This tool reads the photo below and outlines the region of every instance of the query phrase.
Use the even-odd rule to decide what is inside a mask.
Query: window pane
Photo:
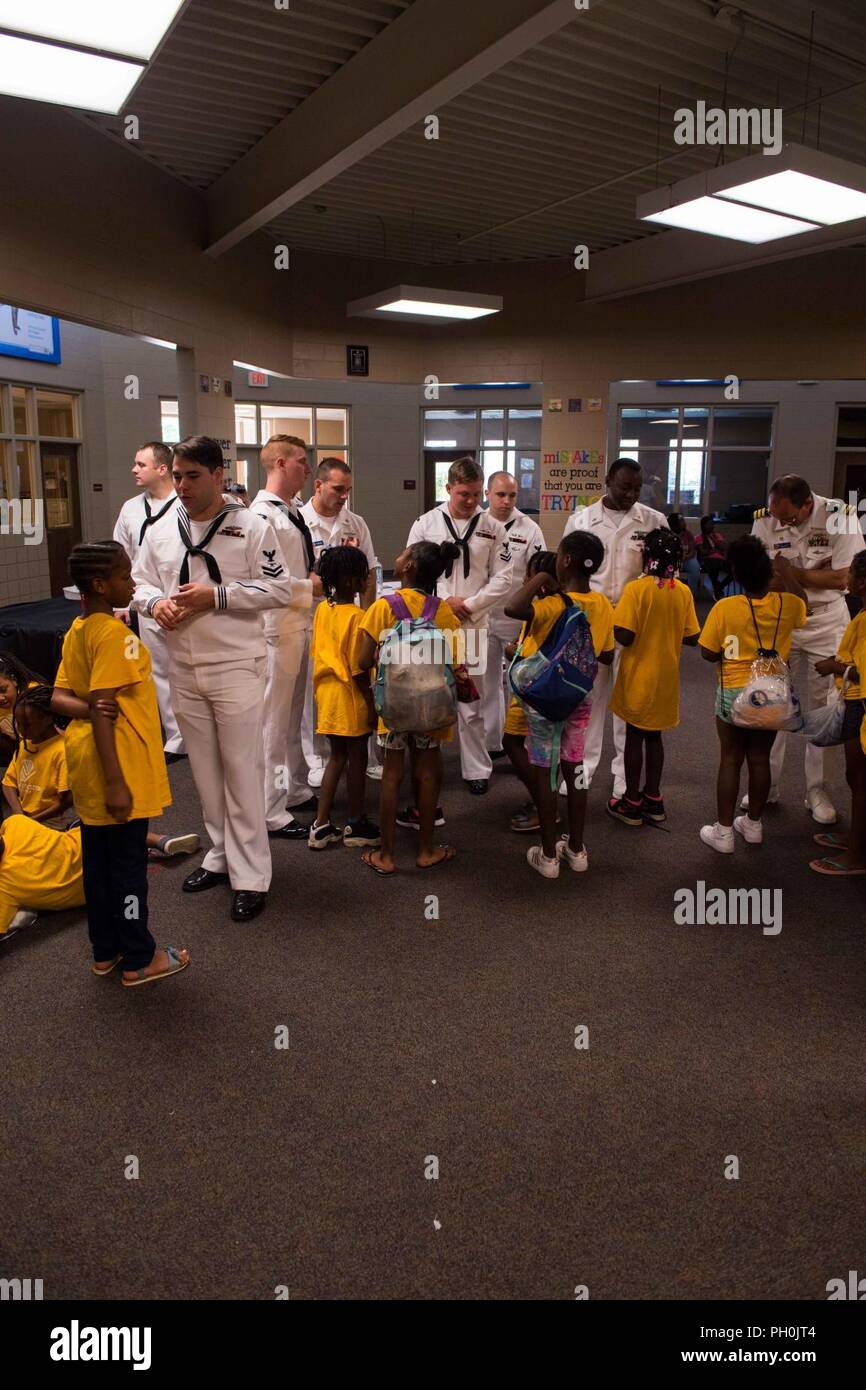
[[[518,486],[517,506],[522,512],[539,513],[539,501],[540,467],[539,469],[540,451],[517,448],[514,472],[517,478]]]
[[[180,438],[179,427],[179,402],[175,399],[160,399],[161,428],[161,438],[164,443],[171,444],[178,443]]]
[[[6,386],[0,383],[0,433],[12,434],[10,415],[8,401],[8,392]]]
[[[265,443],[274,434],[286,434],[298,437],[308,443],[312,441],[313,419],[313,407],[290,405],[264,405],[260,406],[261,416],[261,443]]]
[[[709,428],[709,408],[686,408],[684,412],[682,442],[683,448],[703,448],[706,440]]]
[[[713,449],[709,464],[710,480],[709,511],[721,520],[746,525],[751,523],[753,510],[766,504],[769,455],[767,451],[733,452]]]
[[[311,462],[315,468],[324,458],[336,458],[348,463],[349,459],[348,454],[348,450],[344,447],[324,447],[318,448],[314,451],[315,457]]]
[[[36,395],[38,428],[39,435],[52,437],[75,438],[77,434],[75,415],[75,397],[70,393],[63,393],[37,389]]]
[[[540,408],[526,408],[524,409],[508,409],[508,439],[521,448],[532,450],[541,448],[542,412]]]
[[[866,406],[840,406],[838,412],[837,437],[837,447],[852,448],[866,448]]]
[[[14,423],[14,433],[25,435],[32,432],[28,429],[28,422],[27,393],[24,387],[13,386],[11,392],[12,396]]]
[[[675,509],[685,516],[699,517],[702,513],[702,503],[706,454],[703,448],[700,453],[693,449],[683,451],[681,456],[679,494]]]
[[[13,500],[15,495],[11,457],[11,444],[0,440],[0,500]]]
[[[660,447],[677,443],[679,415],[678,407],[658,408],[635,408],[629,407],[621,409],[621,435],[637,440],[639,446],[649,448]]]
[[[256,406],[252,404],[235,404],[235,435],[237,444],[258,444]]]
[[[448,472],[450,465],[449,461],[437,461],[435,464],[435,503],[437,504],[448,501],[448,494],[446,488]]]
[[[501,447],[504,436],[506,411],[502,408],[491,408],[480,411],[481,423],[481,438],[483,447],[486,441],[496,446]]]
[[[15,485],[17,489],[17,496],[22,500],[34,500],[36,494],[34,486],[35,466],[34,444],[29,442],[17,442],[15,446]]]
[[[41,455],[43,482],[45,497],[45,518],[48,529],[68,528],[73,524],[72,505],[72,473],[73,463],[66,453],[53,453],[50,445],[42,446]]]
[[[715,446],[734,446],[769,447],[772,441],[772,410],[765,408],[737,408],[717,407],[714,411],[714,426],[713,441]]]
[[[316,407],[316,445],[342,445],[347,443],[348,439],[348,412],[345,408],[333,407]]]
[[[834,494],[844,499],[847,504],[858,506],[866,495],[866,452],[854,450],[837,454],[834,478]],[[862,510],[860,510],[862,528]]]
[[[425,410],[424,444],[428,447],[457,448],[475,451],[476,446],[477,414],[475,410],[445,409],[441,410]]]
[[[481,455],[481,461],[484,474],[484,487],[488,485],[489,479],[495,472],[504,471],[514,474],[516,454],[514,449],[492,448],[484,448]]]

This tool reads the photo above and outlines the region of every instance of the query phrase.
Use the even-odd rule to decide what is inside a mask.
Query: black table
[[[52,683],[60,661],[63,639],[73,620],[82,613],[80,600],[71,601],[64,598],[52,598],[46,600],[0,607],[0,650],[16,657],[35,673]]]

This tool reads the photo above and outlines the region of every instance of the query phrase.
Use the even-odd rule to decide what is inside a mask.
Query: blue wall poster
[[[0,355],[16,357],[46,363],[61,363],[59,320],[54,317],[29,311],[5,304],[0,304]]]

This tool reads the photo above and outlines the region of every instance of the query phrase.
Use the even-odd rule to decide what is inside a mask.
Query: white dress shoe
[[[827,793],[823,787],[815,787],[808,792],[805,802],[805,807],[810,811],[813,818],[818,824],[825,825],[835,824],[837,820],[837,813]]]
[[[734,853],[735,845],[733,827],[723,827],[717,822],[711,825],[704,825],[700,831],[700,837],[703,842],[720,853],[729,854]]]

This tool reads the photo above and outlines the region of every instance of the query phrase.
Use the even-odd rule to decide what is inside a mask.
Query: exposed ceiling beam
[[[500,0],[475,3],[465,0],[415,0],[414,4],[355,55],[219,178],[207,192],[209,238],[208,255],[220,255],[414,124],[419,123],[466,90],[571,22],[590,23],[604,0],[594,0],[586,12],[572,0]]]

